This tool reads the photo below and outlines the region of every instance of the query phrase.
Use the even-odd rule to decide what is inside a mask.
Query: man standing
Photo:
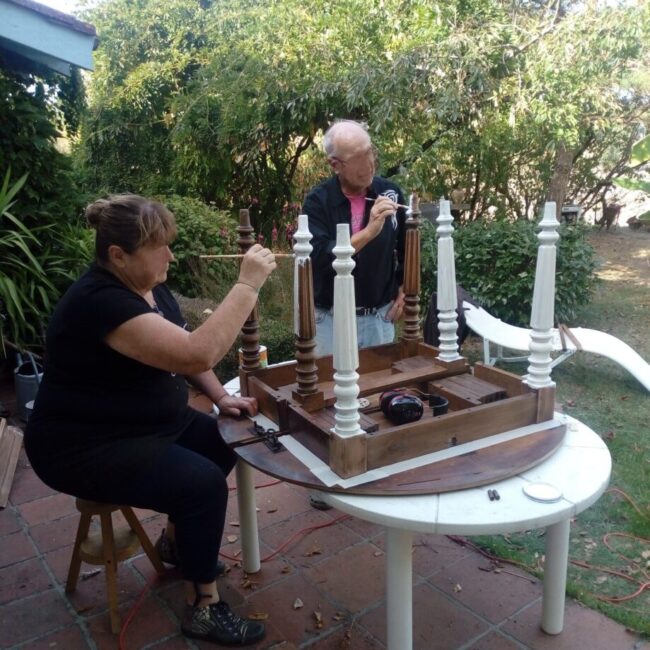
[[[404,204],[404,196],[396,185],[375,175],[375,152],[366,129],[357,121],[341,120],[333,124],[324,135],[324,148],[333,176],[313,189],[305,199],[303,210],[308,216],[313,248],[312,259],[316,316],[316,355],[333,354],[333,290],[335,273],[332,266],[337,224],[348,223],[351,229],[351,243],[355,250],[354,259],[356,265],[354,269],[358,344],[360,348],[393,342],[395,334],[394,323],[401,317],[404,304],[404,296],[401,290],[403,272],[406,210],[398,206]]]
[[[404,204],[403,194],[397,186],[375,175],[376,163],[375,152],[366,129],[358,122],[343,120],[334,123],[325,133],[323,145],[333,176],[313,189],[305,199],[303,211],[308,217],[313,249],[311,256],[312,261],[316,318],[316,355],[330,355],[333,350],[333,300],[335,271],[332,266],[337,223],[350,224],[351,243],[355,250],[353,275],[355,280],[357,339],[360,348],[393,342],[395,335],[394,323],[401,317],[404,304],[402,285],[405,238],[405,211],[397,205]],[[323,510],[331,508],[313,491],[310,495],[310,505]]]

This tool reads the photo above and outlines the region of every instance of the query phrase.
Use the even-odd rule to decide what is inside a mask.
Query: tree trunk
[[[556,204],[556,218],[561,222],[561,210],[565,200],[569,179],[573,165],[573,151],[567,150],[564,142],[560,142],[557,147],[554,164],[553,172],[546,197],[546,201],[554,201]]]

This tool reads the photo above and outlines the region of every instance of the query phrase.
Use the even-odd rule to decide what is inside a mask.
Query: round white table
[[[414,496],[349,496],[338,493],[322,493],[322,498],[337,509],[364,520],[386,526],[386,563],[387,637],[389,650],[406,650],[412,648],[412,532],[465,535],[501,534],[546,527],[546,537],[541,628],[549,634],[558,634],[563,630],[566,579],[568,558],[570,519],[593,504],[607,488],[611,471],[611,457],[608,449],[600,437],[583,423],[565,415],[555,414],[567,421],[567,432],[562,445],[553,455],[538,465],[511,478],[489,485],[436,495]],[[556,502],[546,503],[533,500],[524,494],[524,487],[540,482],[553,485],[563,496]],[[496,489],[501,499],[491,501],[487,498],[487,489]]]
[[[509,478],[489,485],[432,495],[384,496],[362,496],[331,492],[321,492],[322,498],[335,508],[366,521],[382,525],[386,528],[386,563],[387,637],[389,650],[408,650],[412,648],[412,532],[463,535],[503,534],[545,527],[546,533],[541,627],[547,634],[559,634],[563,628],[570,525],[570,519],[593,504],[607,488],[611,472],[611,458],[608,448],[599,436],[582,422],[564,414],[556,413],[555,417],[566,422],[567,430],[561,446],[548,458],[534,467]],[[252,468],[240,458],[237,464],[237,476],[243,568],[249,574],[260,570],[260,556]],[[542,503],[525,495],[524,488],[537,483],[549,484],[562,496],[556,501]],[[232,394],[238,390],[239,383],[237,379],[227,383],[226,387]],[[489,501],[487,491],[498,490],[499,500]]]

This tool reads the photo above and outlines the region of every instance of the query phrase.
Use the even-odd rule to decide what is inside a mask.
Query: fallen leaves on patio
[[[294,601],[293,605],[293,609],[299,609],[303,607],[304,605],[303,601],[299,598],[296,598]]]
[[[322,550],[320,547],[316,547],[314,546],[308,551],[304,554],[305,557],[309,557],[322,554]]]

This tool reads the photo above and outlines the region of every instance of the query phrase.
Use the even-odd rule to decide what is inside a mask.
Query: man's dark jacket
[[[357,307],[381,307],[395,298],[403,279],[406,212],[401,207],[394,217],[386,219],[382,231],[353,257],[356,265],[353,271]],[[308,214],[313,250],[311,255],[313,268],[315,305],[320,308],[330,309],[333,305],[333,288],[335,272],[331,265],[335,258],[332,252],[336,244],[336,226],[340,223],[351,224],[351,206],[341,189],[338,177],[333,176],[313,189],[306,198],[303,207],[303,213]],[[404,204],[404,198],[398,186],[380,177],[374,177],[371,187],[367,191],[366,196],[373,199],[386,194],[397,203]],[[367,201],[362,227],[367,225],[373,202]]]

